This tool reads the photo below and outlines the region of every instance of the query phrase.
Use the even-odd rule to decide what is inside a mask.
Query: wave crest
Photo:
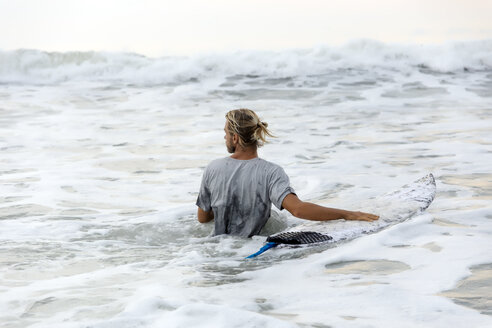
[[[170,57],[152,58],[133,53],[95,52],[48,52],[37,50],[26,50],[0,51],[0,83],[24,83],[47,84],[71,81],[102,81],[141,85],[174,84],[240,75],[280,77],[302,76],[323,74],[342,69],[384,69],[404,71],[411,71],[417,68],[424,68],[432,71],[449,73],[466,70],[492,70],[492,40],[452,43],[441,45],[398,45],[386,44],[370,40],[358,40],[341,47],[320,46],[307,49],[296,49],[277,52],[269,51],[243,51],[226,54],[214,54],[186,57]]]

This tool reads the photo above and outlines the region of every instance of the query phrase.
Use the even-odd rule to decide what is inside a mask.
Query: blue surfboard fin
[[[275,242],[269,242],[263,246],[259,251],[245,258],[246,259],[253,258],[263,253],[272,248],[276,247],[279,244]]]

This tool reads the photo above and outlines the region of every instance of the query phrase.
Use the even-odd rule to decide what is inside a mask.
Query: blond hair
[[[273,137],[275,136],[267,129],[268,125],[266,122],[262,122],[256,113],[251,110],[242,108],[244,109],[236,109],[230,111],[225,115],[229,132],[232,134],[237,134],[239,138],[239,144],[241,148],[253,146],[261,147],[266,142],[266,136]]]

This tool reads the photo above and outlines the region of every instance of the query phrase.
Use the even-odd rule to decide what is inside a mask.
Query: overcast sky
[[[368,38],[385,42],[408,43],[441,43],[449,41],[492,39],[492,0],[259,0],[97,0],[0,0],[0,50],[31,48],[52,51],[85,50],[131,51],[151,56],[172,55],[185,55],[214,52],[230,52],[242,49],[278,50],[288,48],[302,48],[320,45],[338,45],[360,38]]]

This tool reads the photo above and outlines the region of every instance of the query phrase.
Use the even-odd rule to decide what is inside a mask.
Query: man
[[[257,148],[262,146],[266,141],[266,136],[273,136],[267,128],[268,124],[260,120],[254,111],[246,109],[238,109],[227,112],[224,130],[226,147],[231,156],[213,161],[205,169],[197,201],[198,211],[198,221],[204,223],[215,220],[215,235],[230,234],[248,237],[258,234],[265,224],[270,216],[272,202],[280,210],[285,208],[293,215],[302,219],[321,221],[342,219],[351,220],[372,221],[377,220],[378,216],[371,214],[324,207],[312,203],[304,202],[299,199],[290,185],[289,178],[281,167],[258,157]]]

